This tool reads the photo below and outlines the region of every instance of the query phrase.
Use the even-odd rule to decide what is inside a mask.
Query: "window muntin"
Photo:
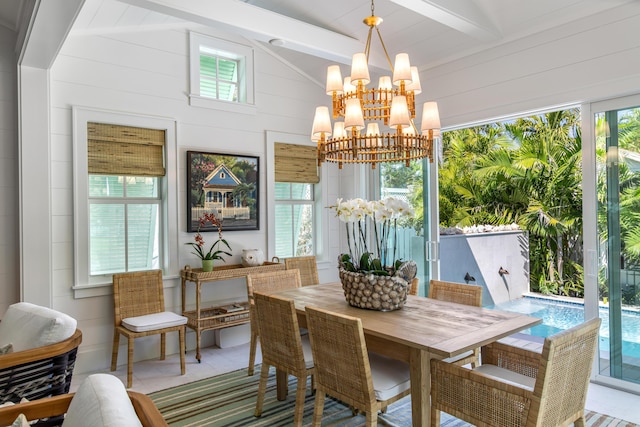
[[[149,177],[89,175],[89,276],[96,276],[121,272],[161,268],[160,261],[160,250],[161,198],[159,194],[159,183],[162,178]]]
[[[253,49],[244,45],[196,33],[190,33],[190,104],[194,106],[221,109],[243,113],[254,114],[254,88]]]
[[[296,183],[284,183],[276,182],[275,187],[275,222],[276,226],[275,241],[276,254],[280,257],[315,255],[314,204],[314,184]]]

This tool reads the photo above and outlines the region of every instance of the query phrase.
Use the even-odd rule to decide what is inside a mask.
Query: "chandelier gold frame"
[[[332,97],[332,115],[335,122],[332,129],[327,107],[317,107],[312,132],[312,140],[317,141],[318,149],[318,167],[325,161],[336,162],[341,170],[344,163],[369,163],[374,169],[377,163],[386,162],[403,162],[409,167],[410,161],[428,157],[433,162],[433,151],[434,139],[440,137],[440,125],[438,109],[435,102],[424,103],[421,128],[422,134],[418,132],[414,122],[416,115],[415,98],[421,91],[419,76],[416,67],[410,67],[408,54],[397,54],[395,68],[392,64],[378,27],[384,20],[374,15],[374,5],[372,0],[371,7],[371,15],[362,21],[369,27],[364,53],[354,54],[351,71],[351,76],[346,78],[343,85],[338,65],[328,67],[326,93]],[[368,65],[373,29],[375,29],[394,77],[381,77],[378,88],[366,88],[369,81]],[[389,126],[394,132],[380,133],[379,124]],[[396,87],[392,87],[392,80]]]

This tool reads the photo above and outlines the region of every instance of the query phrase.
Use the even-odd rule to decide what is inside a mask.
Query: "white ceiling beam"
[[[500,36],[500,32],[475,3],[468,0],[390,0],[399,5],[447,26],[484,42],[489,42],[497,40]]]
[[[239,34],[251,39],[266,42],[276,39],[284,42],[283,47],[297,51],[346,64],[350,64],[353,52],[362,52],[364,48],[364,43],[350,37],[312,25],[236,0],[188,0],[119,0],[125,3],[155,11],[207,26],[224,29],[231,32]],[[372,65],[384,66],[384,64],[373,64]]]
[[[26,66],[43,69],[50,68],[69,33],[77,15],[81,9],[84,0],[36,0],[33,6],[33,12],[29,17],[28,25],[20,26],[27,29],[24,32],[24,42],[22,42],[23,33],[19,37],[19,64]]]

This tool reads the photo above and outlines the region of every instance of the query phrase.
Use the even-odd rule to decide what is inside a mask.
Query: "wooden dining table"
[[[492,342],[542,322],[541,319],[517,313],[469,306],[409,295],[403,309],[387,312],[354,308],[347,303],[340,283],[323,284],[275,292],[274,295],[294,300],[300,326],[306,326],[305,306],[313,306],[325,309],[336,313],[361,318],[368,350],[407,362],[410,366],[412,413],[412,425],[416,427],[428,427],[430,423],[430,359],[434,358],[441,359],[451,357]],[[287,386],[281,373],[278,377],[278,398],[286,397]]]

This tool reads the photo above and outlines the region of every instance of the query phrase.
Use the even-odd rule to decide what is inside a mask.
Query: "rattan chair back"
[[[399,394],[383,401],[378,401],[374,390],[373,375],[361,322],[359,318],[342,315],[318,308],[308,306],[305,308],[315,367],[315,378],[316,398],[313,421],[313,426],[320,426],[325,396],[328,395],[342,401],[351,407],[366,413],[366,425],[371,426],[377,425],[377,412],[391,403],[409,394],[410,389],[403,391]]]
[[[160,313],[165,311],[162,270],[151,270],[126,273],[113,274],[114,314],[114,318],[115,326],[120,326],[123,319],[150,314]]]
[[[302,286],[316,285],[320,283],[318,274],[316,256],[302,256],[287,258],[284,261],[285,265],[285,269],[289,270],[292,269],[298,269],[300,272]]]
[[[184,324],[166,327],[159,326],[153,329],[138,332],[128,329],[121,324],[123,319],[165,312],[164,293],[162,275],[162,270],[142,271],[112,274],[114,304],[114,336],[112,350],[111,371],[116,371],[120,336],[127,338],[128,353],[127,358],[127,387],[132,387],[133,366],[134,338],[161,334],[160,344],[161,350],[160,359],[164,361],[166,354],[166,332],[179,332],[179,349],[181,372],[182,376],[186,373],[185,360],[186,346],[185,342],[187,318],[184,318]]]
[[[431,280],[429,286],[428,297],[434,299],[462,304],[471,306],[482,307],[482,287],[480,286],[443,281]],[[454,363],[460,366],[471,364],[472,368],[480,365],[480,348],[475,348],[472,352],[468,352],[452,358],[445,359],[447,362]]]
[[[500,427],[584,425],[584,409],[593,360],[596,350],[601,319],[596,318],[545,339],[542,354],[497,342],[482,347],[482,365],[479,369],[493,374],[480,373],[438,360],[431,360],[431,426],[439,426],[441,410],[475,425],[487,425]],[[504,370],[510,375],[499,375],[500,370]]]
[[[248,300],[250,304],[250,325],[251,329],[250,348],[249,362],[247,371],[249,376],[253,375],[254,371],[256,352],[259,333],[254,312],[254,304],[253,297],[254,291],[264,293],[276,292],[275,291],[301,287],[301,280],[299,270],[295,269],[291,270],[279,270],[247,275],[246,281]]]
[[[255,416],[261,416],[270,366],[297,377],[297,387],[294,425],[298,426],[302,425],[307,376],[312,375],[314,371],[313,363],[309,356],[306,361],[303,349],[303,339],[300,334],[297,316],[293,300],[281,298],[254,292],[254,311],[260,336],[262,357],[262,363]]]
[[[434,299],[478,307],[482,306],[482,286],[463,284],[445,281],[431,280],[429,286],[428,297]]]

